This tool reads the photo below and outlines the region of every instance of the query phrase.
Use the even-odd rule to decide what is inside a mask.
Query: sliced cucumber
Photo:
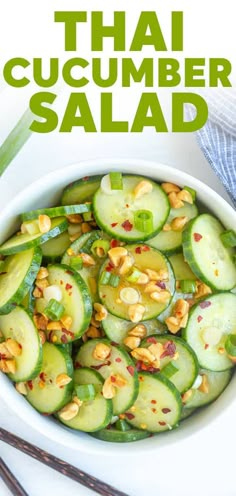
[[[220,236],[224,229],[221,223],[215,218],[208,214],[202,214],[191,222],[183,234],[183,245],[184,257],[197,277],[203,281],[212,288],[216,290],[223,291],[232,289],[236,284],[236,267],[232,258],[233,250],[224,246]]]
[[[197,358],[194,352],[188,344],[182,339],[178,337],[171,335],[163,336],[159,336],[153,335],[152,337],[146,338],[143,340],[140,346],[147,348],[154,342],[163,344],[170,343],[175,349],[174,353],[177,353],[177,358],[173,361],[173,353],[164,357],[160,359],[160,371],[164,373],[164,369],[170,362],[173,363],[177,370],[169,379],[182,394],[189,389],[190,389],[196,378],[198,374],[198,363]]]
[[[42,245],[42,250],[44,261],[44,262],[49,263],[59,262],[64,253],[70,245],[71,244],[68,232],[66,231],[56,237],[51,239]]]
[[[79,410],[78,414],[72,419],[68,421],[63,420],[60,416],[60,411],[58,415],[59,420],[70,428],[87,432],[91,432],[96,431],[105,427],[111,422],[112,416],[112,401],[104,398],[101,393],[104,380],[100,374],[94,370],[87,368],[76,369],[74,376],[74,381],[75,385],[93,384],[96,389],[96,395],[94,399],[89,401],[84,401]]]
[[[57,207],[48,208],[33,210],[34,211],[25,212],[21,214],[21,218],[23,222],[29,220],[37,219],[40,215],[46,215],[51,218],[52,218],[69,215],[74,214],[79,214],[87,212],[90,212],[92,208],[90,203],[86,203],[88,204],[83,203],[85,204],[75,205],[68,205]]]
[[[207,370],[202,369],[200,372],[202,376],[204,373],[207,377],[207,381],[209,390],[206,394],[202,392],[197,389],[193,389],[190,398],[186,402],[185,406],[185,410],[194,408],[198,408],[210,403],[217,399],[224,390],[230,381],[232,376],[232,371],[228,370],[221,372],[214,372]]]
[[[123,341],[127,335],[130,330],[135,327],[136,324],[126,320],[117,317],[111,314],[107,314],[109,315],[102,321],[102,326],[104,331],[106,335],[110,340],[119,344],[123,344]],[[167,328],[161,323],[156,319],[152,319],[154,320],[150,320],[143,322],[138,323],[145,326],[146,330],[148,336],[154,334],[161,334],[167,332]]]
[[[177,252],[181,251],[182,247],[182,232],[175,231],[171,230],[172,231],[161,231],[154,237],[148,241],[149,245],[162,251],[167,255],[170,255]],[[198,214],[198,210],[195,204],[184,203],[184,206],[178,209],[171,209],[169,216],[166,222],[168,224],[170,224],[174,218],[186,216],[189,220],[195,218]]]
[[[33,295],[33,286],[32,286],[26,295],[21,302],[21,306],[22,306],[32,315],[33,315],[35,306],[35,299]]]
[[[182,253],[178,253],[173,255],[169,257],[169,260],[173,268],[176,280],[191,280],[195,281],[197,278],[195,274],[192,271],[187,262],[186,262]]]
[[[89,367],[97,369],[104,379],[112,375],[120,374],[127,382],[122,388],[116,388],[116,394],[112,401],[113,403],[113,414],[117,415],[124,412],[132,405],[136,398],[138,393],[138,379],[137,372],[135,371],[133,362],[127,352],[119,346],[114,346],[108,339],[92,339],[81,346],[81,347],[76,356],[75,364],[79,364],[83,367]],[[98,343],[103,343],[109,346],[111,350],[109,357],[105,360],[98,360],[93,357],[93,353],[95,348]]]
[[[0,247],[0,254],[7,255],[11,255],[42,244],[52,238],[56,237],[67,229],[68,223],[65,217],[59,217],[52,220],[51,225],[51,229],[46,233],[39,233],[31,235],[29,234],[23,234],[15,235],[9,239],[4,243]]]
[[[53,413],[61,408],[71,400],[73,388],[73,380],[64,386],[60,386],[56,381],[57,377],[62,374],[67,374],[72,380],[73,374],[73,364],[70,355],[61,347],[46,342],[43,346],[43,361],[41,371],[39,375],[34,380],[27,383],[27,394],[26,398],[33,407],[40,412],[49,414]]]
[[[62,299],[60,303],[65,307],[65,315],[72,317],[72,324],[70,330],[62,329],[62,331],[56,330],[52,333],[57,337],[58,343],[64,343],[72,341],[79,338],[84,333],[88,326],[92,315],[92,305],[90,296],[86,285],[78,273],[66,265],[55,264],[48,267],[49,276],[48,277],[49,285],[54,285],[59,286],[62,292]]]
[[[40,248],[32,248],[23,252],[10,256],[6,258],[2,267],[1,266],[0,285],[0,314],[9,313],[16,305],[21,303],[23,299],[29,291],[37,274],[41,264],[42,256]]]
[[[196,408],[188,408],[184,406],[183,406],[181,415],[180,420],[181,421],[185,420],[186,419],[191,416],[195,411],[196,413]]]
[[[183,293],[176,291],[168,307],[159,315],[158,316],[158,320],[162,323],[164,324],[166,319],[172,315],[173,313],[173,309],[177,301],[177,300],[182,299],[187,300],[192,298],[192,294],[188,293]]]
[[[31,317],[26,310],[19,306],[17,306],[12,312],[7,315],[0,315],[0,328],[5,340],[11,338],[21,345],[22,353],[18,356],[15,357],[16,365],[16,372],[8,374],[11,379],[16,382],[22,382],[30,380],[37,376],[40,371],[42,363],[42,347],[40,342],[38,330],[36,328]]]
[[[136,291],[138,295],[138,303],[142,304],[146,309],[143,315],[143,320],[147,320],[152,319],[164,311],[170,303],[175,290],[175,280],[171,266],[165,256],[160,252],[152,248],[145,245],[127,245],[128,254],[132,256],[134,261],[134,267],[143,272],[148,268],[158,272],[163,269],[168,275],[168,280],[164,280],[165,288],[170,293],[170,297],[163,303],[158,302],[152,299],[149,293],[145,293],[143,286],[136,283],[131,283],[127,278],[129,274],[120,277],[119,285],[117,287],[101,284],[101,277],[103,272],[109,264],[109,259],[105,262],[101,269],[99,281],[99,297],[109,312],[118,317],[129,320],[129,308],[130,304],[122,302],[121,291],[124,287],[129,287]],[[110,271],[111,274],[119,274],[119,270],[113,267]]]
[[[192,307],[187,325],[183,332],[183,336],[196,353],[200,366],[213,371],[223,371],[232,367],[233,363],[224,351],[224,344],[228,334],[236,334],[236,295],[230,292],[228,293],[221,293],[209,296],[204,300]]]
[[[125,431],[120,431],[110,426],[105,429],[103,429],[92,434],[91,434],[93,437],[102,441],[119,443],[128,442],[132,442],[140,440],[147,438],[151,436],[150,432],[146,431],[147,430],[142,430],[130,428],[129,430]]]
[[[91,201],[95,192],[99,188],[102,177],[101,175],[94,175],[96,176],[85,177],[73,182],[66,187],[63,192],[61,202],[62,205],[68,205],[80,203],[87,201]]]
[[[126,419],[132,426],[153,432],[160,432],[169,430],[177,424],[180,418],[182,407],[182,402],[180,394],[173,384],[166,378],[160,374],[151,374],[147,372],[139,373],[139,393],[136,401],[133,406],[132,410],[126,412]]]
[[[152,184],[153,188],[151,192],[143,195],[139,198],[135,198],[134,191],[137,185],[144,180],[148,179],[140,176],[131,176],[127,175],[123,177],[123,190],[114,190],[112,195],[105,193],[100,186],[94,197],[93,202],[94,214],[97,224],[112,237],[128,242],[142,241],[151,238],[160,231],[165,223],[169,213],[170,207],[168,198],[160,186],[150,179],[147,180]],[[136,211],[147,210],[151,213],[153,220],[153,224],[151,228],[148,232],[138,230],[135,226],[135,222],[134,215]]]

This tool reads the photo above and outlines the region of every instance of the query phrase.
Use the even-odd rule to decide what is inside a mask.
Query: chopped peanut
[[[131,336],[139,337],[140,338],[144,338],[147,334],[147,330],[144,324],[138,324],[133,328],[128,331],[128,335]]]
[[[178,193],[177,194],[177,198],[182,201],[192,204],[193,204],[193,199],[191,193],[188,191],[183,189],[183,190]]]
[[[37,288],[41,289],[39,290],[43,290],[50,285],[49,284],[49,283],[47,279],[45,278],[43,279],[36,279],[35,283]]]
[[[102,304],[98,303],[94,303],[94,308],[96,313],[95,314],[95,318],[98,322],[99,321],[105,320],[108,314],[107,310],[106,309]]]
[[[97,338],[101,337],[101,333],[99,329],[98,328],[91,325],[90,326],[86,332],[86,336],[92,338]]]
[[[81,407],[83,403],[82,399],[81,401],[77,396],[74,396],[72,402],[78,405],[78,407]]]
[[[11,353],[6,346],[6,344],[7,343],[4,342],[0,343],[0,355],[5,359],[12,358],[12,354]]]
[[[83,222],[81,226],[82,233],[84,234],[89,232],[93,230],[92,229],[90,225],[86,222]]]
[[[204,373],[202,376],[202,380],[201,384],[198,389],[200,391],[206,394],[209,392],[209,385],[207,377]]]
[[[72,248],[68,248],[67,250],[67,254],[70,256],[75,256],[75,253]]]
[[[124,256],[125,258],[128,254],[128,253],[127,249],[120,246],[117,247],[113,248],[112,248],[108,251],[108,255],[112,263],[115,267],[118,267]]]
[[[60,321],[52,321],[47,324],[47,330],[62,330],[62,325]]]
[[[137,284],[144,285],[148,283],[149,281],[149,276],[147,274],[143,273],[142,272],[136,282]]]
[[[130,269],[133,266],[134,262],[134,258],[129,255],[128,255],[121,258],[121,263],[119,268],[118,271],[120,275],[124,275],[128,273]]]
[[[61,317],[60,321],[62,325],[62,327],[66,329],[67,330],[69,330],[71,327],[73,321],[71,317],[67,315],[63,315],[65,316]]]
[[[167,324],[168,329],[172,334],[176,334],[180,329],[181,328],[180,325],[179,321],[176,317],[172,316],[171,316],[166,319],[165,320],[166,326]]]
[[[187,324],[188,320],[188,313],[183,316],[183,317],[180,321],[180,326],[181,328],[185,328]]]
[[[132,322],[137,323],[141,321],[145,312],[145,307],[142,305],[137,303],[129,306],[128,313],[129,317]]]
[[[86,253],[81,253],[80,256],[82,259],[84,266],[87,267],[96,265],[96,263],[92,256],[91,256]]]
[[[38,220],[39,225],[39,229],[41,233],[47,233],[51,228],[51,218],[46,215],[39,215]]]
[[[4,359],[1,359],[0,362],[0,371],[2,371],[4,373],[9,373],[8,365],[7,364],[8,360]]]
[[[41,314],[35,314],[33,317],[34,322],[37,328],[38,329],[43,330],[43,331],[47,329],[48,319],[45,315]]]
[[[171,225],[167,223],[163,226],[162,230],[165,232],[168,232],[172,230]]]
[[[71,214],[66,216],[69,223],[74,224],[78,224],[82,223],[83,219],[81,215],[79,214]]]
[[[112,374],[110,377],[111,381],[114,385],[116,387],[120,388],[124,387],[127,383],[127,381],[122,375],[118,374]]]
[[[26,384],[23,382],[19,382],[15,384],[15,388],[17,391],[19,393],[26,396],[28,394]]]
[[[105,381],[103,385],[102,391],[104,399],[112,399],[115,395],[116,393],[115,388],[112,382],[110,377],[108,377]]]
[[[187,314],[189,310],[189,306],[188,302],[181,298],[176,301],[174,309],[174,314],[176,317],[181,319],[183,317]]]
[[[49,274],[47,268],[46,268],[42,266],[42,268],[41,266],[37,275],[37,279],[39,280],[42,279],[47,278]]]
[[[16,371],[16,363],[15,359],[10,359],[6,361],[7,363],[8,372],[14,374]]]
[[[71,235],[70,236],[69,238],[71,242],[73,242],[81,236],[81,234],[82,233],[79,232],[75,233]]]
[[[123,341],[123,342],[126,346],[132,350],[138,348],[141,342],[141,339],[139,337],[133,336],[127,336]]]
[[[36,298],[41,298],[42,296],[42,290],[41,290],[37,287],[36,286],[33,292],[33,296]]]
[[[153,189],[153,186],[151,182],[146,180],[141,180],[136,186],[134,190],[134,196],[136,200],[146,194],[151,193]]]
[[[181,232],[186,224],[187,224],[188,220],[189,220],[187,216],[183,216],[181,217],[177,217],[172,220],[171,225],[171,229],[174,231]]]
[[[189,390],[185,392],[182,396],[182,402],[185,403],[189,400],[193,393],[192,389],[189,389]]]
[[[103,343],[97,343],[94,349],[92,354],[94,359],[101,361],[106,360],[109,356],[111,352],[111,348],[107,345]]]
[[[66,374],[62,373],[63,374],[59,374],[56,378],[56,382],[57,386],[61,387],[63,386],[67,386],[65,385],[69,384],[72,380],[73,379]]]
[[[92,316],[91,320],[91,324],[94,328],[95,327],[99,328],[101,326],[100,322],[96,320],[94,316]]]
[[[22,348],[20,344],[15,340],[11,338],[9,338],[5,341],[5,345],[7,349],[12,356],[12,357],[16,357],[21,355],[22,353]]]
[[[149,351],[154,355],[155,359],[160,359],[160,358],[164,351],[164,347],[162,343],[156,342],[158,343],[152,343],[148,348]]]
[[[164,190],[166,194],[169,194],[173,192],[177,193],[180,192],[180,188],[175,184],[167,182],[161,184],[162,189]]]
[[[158,287],[154,281],[150,281],[146,286],[144,290],[144,293],[147,293],[160,292],[161,290],[162,289]]]
[[[170,299],[170,295],[169,291],[166,291],[164,290],[160,292],[156,291],[151,293],[150,296],[153,300],[158,302],[159,303],[165,303]]]
[[[62,419],[67,421],[72,419],[78,414],[79,410],[79,405],[77,404],[73,401],[74,402],[68,403],[61,411],[60,409],[59,415]]]
[[[212,292],[211,288],[204,283],[201,283],[197,285],[197,290],[194,296],[197,298],[197,299],[212,293]]]
[[[155,361],[155,357],[150,351],[148,348],[139,348],[139,347],[131,351],[131,354],[135,359],[143,361],[148,363],[152,363]]]
[[[176,193],[175,192],[171,192],[168,196],[170,203],[171,207],[175,209],[180,208],[184,206],[184,202],[180,199],[178,197]]]

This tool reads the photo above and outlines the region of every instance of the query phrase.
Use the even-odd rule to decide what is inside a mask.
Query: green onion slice
[[[115,288],[116,287],[119,285],[120,280],[120,276],[119,276],[115,274],[110,274],[109,285]]]
[[[236,357],[236,334],[229,334],[227,338],[225,344],[225,349],[228,355],[229,354],[231,356]]]
[[[90,211],[91,212],[87,212],[83,213],[83,219],[85,222],[89,222],[94,220],[93,215],[94,214]]]
[[[43,313],[50,319],[54,321],[59,321],[62,316],[65,310],[64,306],[56,300],[51,298],[48,304],[45,308]]]
[[[97,239],[99,240],[94,241],[92,245],[91,250],[92,254],[96,256],[97,254],[97,248],[99,248],[101,249],[101,253],[103,252],[102,258],[106,256],[108,251],[110,248],[110,242],[107,240],[101,239]]]
[[[95,388],[93,384],[86,384],[84,385],[79,385],[75,386],[75,392],[77,397],[82,401],[89,401],[94,400],[95,396],[96,396],[96,392]]]
[[[142,273],[136,268],[134,268],[131,274],[127,277],[126,276],[127,281],[132,282],[130,283],[135,283],[137,282],[139,278]]]
[[[173,361],[171,361],[161,369],[161,373],[165,375],[167,378],[171,378],[173,375],[177,373],[179,369]]]
[[[232,230],[227,230],[220,234],[221,240],[225,247],[236,247],[236,231]]]
[[[70,266],[76,270],[81,270],[83,267],[83,261],[81,256],[72,256],[70,259]]]
[[[148,233],[153,231],[153,215],[151,211],[147,210],[137,210],[134,214],[134,222],[135,228],[141,232],[143,232]]]
[[[196,282],[193,280],[189,280],[185,279],[187,280],[181,280],[180,283],[180,288],[183,293],[195,293],[197,289]]]
[[[131,427],[125,420],[121,419],[120,419],[115,422],[115,428],[120,431],[124,432],[131,429]]]
[[[100,278],[100,284],[103,285],[108,285],[110,278],[110,274],[111,276],[110,272],[106,271],[103,271]]]
[[[111,187],[112,190],[123,190],[123,181],[122,174],[119,172],[111,172],[109,175]]]

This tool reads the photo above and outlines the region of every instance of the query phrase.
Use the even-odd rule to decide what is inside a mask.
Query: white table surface
[[[4,402],[1,397],[0,416],[0,425],[61,458],[100,478],[132,496],[169,496],[173,494],[177,496],[236,496],[234,442],[236,404],[211,424],[208,428],[185,440],[181,444],[159,450],[154,454],[139,455],[137,443],[137,454],[124,459],[120,456],[111,457],[83,454],[82,450],[75,451],[56,444],[39,434],[20,419]],[[207,183],[226,198],[227,196],[199,150],[192,135],[155,134],[150,132],[139,135],[105,135],[97,134],[92,136],[74,133],[70,135],[60,135],[56,133],[48,135],[34,135],[0,180],[0,208],[25,186],[48,171],[55,170],[83,159],[98,158],[119,157],[152,159],[171,165],[188,172]],[[30,496],[87,496],[92,492],[12,448],[0,442],[0,454],[20,481]],[[6,496],[10,494],[0,480],[0,496]],[[7,131],[6,124],[0,123],[0,141]]]

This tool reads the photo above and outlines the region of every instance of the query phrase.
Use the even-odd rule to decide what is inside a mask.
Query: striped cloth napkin
[[[198,143],[206,158],[226,189],[236,209],[236,90],[226,88],[221,90],[211,90],[202,95],[207,100],[209,111],[209,117],[205,126],[196,133]],[[189,107],[188,111],[192,119],[194,119],[195,109]]]

